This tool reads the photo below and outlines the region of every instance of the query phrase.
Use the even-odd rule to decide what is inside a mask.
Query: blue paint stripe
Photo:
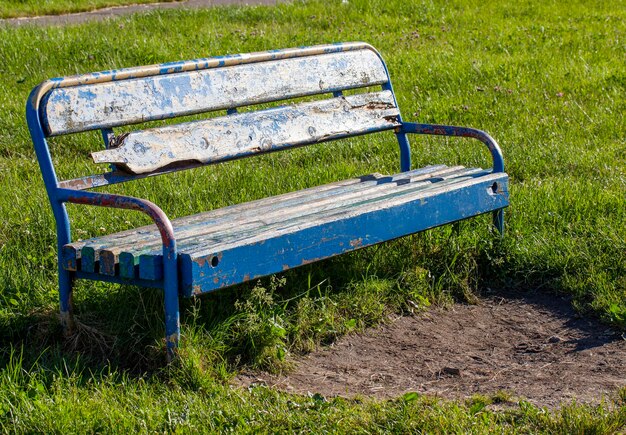
[[[127,279],[134,279],[137,275],[135,256],[129,253],[123,252],[119,254],[119,271],[120,277]]]

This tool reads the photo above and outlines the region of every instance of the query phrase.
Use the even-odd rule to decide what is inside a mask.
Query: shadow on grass
[[[458,237],[460,225],[456,225],[400,239],[288,271],[275,278],[270,277],[211,293],[195,299],[181,299],[182,358],[195,356],[210,376],[227,377],[224,373],[249,365],[266,368],[282,361],[287,350],[291,353],[305,353],[320,345],[328,344],[345,333],[361,330],[385,321],[390,312],[412,312],[417,300],[422,307],[454,301],[474,303],[481,292],[489,294],[491,288],[508,288],[497,293],[502,298],[526,298],[545,309],[567,318],[572,327],[584,331],[584,338],[578,339],[577,349],[588,349],[621,338],[619,333],[604,334],[608,327],[591,318],[581,318],[572,307],[572,299],[556,298],[554,292],[524,292],[511,289],[540,287],[551,271],[546,271],[533,282],[519,273],[517,281],[508,275],[503,257],[507,254],[498,239],[479,232],[470,236]],[[75,291],[78,326],[76,334],[68,338],[62,334],[56,309],[36,310],[26,315],[11,318],[0,336],[1,353],[0,366],[6,366],[12,349],[23,349],[22,356],[26,367],[36,362],[52,372],[66,370],[69,364],[78,370],[123,372],[132,377],[142,377],[163,374],[166,367],[162,294],[161,290],[80,281]],[[368,310],[377,304],[385,307],[376,312]],[[316,317],[329,317],[320,322],[310,321]],[[220,367],[221,376],[211,366]],[[245,306],[251,299],[257,305]],[[251,332],[245,328],[259,328]]]
[[[35,309],[23,315],[13,316],[5,320],[0,337],[0,366],[5,367],[12,352],[20,348],[24,366],[31,366],[36,362],[52,372],[67,370],[68,365],[96,372],[100,370],[120,371],[139,377],[160,373],[166,365],[164,335],[163,295],[161,290],[79,280],[74,291],[76,331],[67,338],[61,328],[57,308]],[[239,312],[238,301],[248,301],[255,286],[269,288],[273,283],[271,276],[257,280],[207,294],[195,299],[181,299],[180,312],[184,346],[188,335],[193,335],[192,329],[212,335],[221,343],[219,352],[231,368],[250,362],[256,350],[239,346],[227,329]],[[276,287],[276,303],[265,309],[273,312],[288,310],[296,302],[307,295],[330,297],[345,292],[350,282],[362,279],[366,265],[378,252],[378,246],[364,251],[320,262],[280,274],[284,283]],[[205,349],[209,354],[213,349]]]

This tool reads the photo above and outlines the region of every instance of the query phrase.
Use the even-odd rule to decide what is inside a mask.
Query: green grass
[[[523,402],[497,413],[479,399],[462,404],[412,396],[384,402],[296,397],[259,388],[241,392],[224,384],[236,369],[248,365],[277,370],[288,366],[295,356],[348,332],[380,323],[388,313],[473,298],[484,288],[531,289],[569,294],[582,315],[599,318],[620,329],[626,325],[626,126],[622,119],[626,106],[626,10],[601,2],[451,2],[364,1],[287,3],[275,7],[219,8],[202,11],[165,11],[66,28],[0,28],[0,52],[0,298],[0,425],[17,432],[215,430],[267,431],[286,430],[388,432],[614,432],[625,426],[624,397],[598,407],[571,405],[551,413]],[[501,242],[493,234],[485,216],[294,270],[256,285],[241,286],[182,304],[183,356],[174,367],[163,368],[162,305],[159,291],[83,282],[76,287],[76,310],[84,327],[74,343],[63,342],[58,326],[54,224],[24,120],[24,102],[32,86],[49,77],[167,61],[343,40],[364,40],[376,46],[387,60],[404,119],[473,126],[488,131],[502,146],[511,180],[511,206],[507,212],[507,235]],[[397,146],[388,134],[358,139],[295,150],[114,187],[109,190],[149,198],[174,217],[375,171],[389,173],[398,171]],[[489,166],[488,153],[473,141],[421,138],[412,145],[414,166],[439,163]],[[100,146],[96,133],[53,140],[52,149],[61,179],[93,171],[87,153]],[[69,208],[77,239],[146,223],[141,216],[73,206]]]
[[[0,18],[9,18],[48,15],[54,15],[90,11],[107,7],[173,1],[177,0],[78,0],[0,0]]]
[[[491,397],[477,396],[460,403],[449,402],[410,393],[396,399],[382,402],[361,398],[350,400],[339,398],[328,399],[319,395],[305,396],[289,395],[264,387],[253,387],[245,391],[210,381],[194,386],[180,382],[180,375],[169,382],[161,377],[141,378],[103,371],[86,376],[80,362],[72,362],[71,368],[43,369],[40,364],[28,367],[22,365],[19,352],[14,352],[0,379],[1,426],[4,431],[56,433],[129,432],[184,433],[210,432],[263,433],[307,432],[321,433],[614,433],[626,424],[626,406],[617,407],[608,403],[593,407],[570,404],[553,413],[535,407],[524,401],[515,404],[508,402],[510,408],[505,411],[494,411],[493,405],[507,405],[508,395],[499,393]]]

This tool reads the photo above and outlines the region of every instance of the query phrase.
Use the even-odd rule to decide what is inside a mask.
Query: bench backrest
[[[192,167],[279,149],[394,128],[400,125],[400,116],[384,62],[372,47],[363,43],[348,43],[201,59],[191,61],[117,70],[50,80],[43,83],[32,92],[30,104],[35,107],[43,138],[93,130],[102,130],[107,150],[92,153],[95,163],[112,163],[115,169],[111,173],[62,182],[63,187],[88,188],[187,167]],[[115,136],[111,130],[115,127],[226,109],[227,115],[163,127],[149,128]],[[237,108],[313,95],[322,95],[321,99],[254,111],[248,110],[238,113]],[[377,91],[343,96],[342,91],[377,86]]]

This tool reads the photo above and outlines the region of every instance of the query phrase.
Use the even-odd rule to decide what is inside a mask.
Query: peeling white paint
[[[390,90],[375,93],[358,94],[266,110],[239,114],[130,133],[121,142],[119,147],[92,153],[95,163],[114,163],[135,174],[149,173],[176,162],[193,161],[208,163],[257,152],[263,152],[282,147],[308,144],[339,137],[394,128],[399,124],[396,119],[399,113]]]
[[[48,94],[44,114],[49,134],[55,135],[123,125],[223,109],[351,88],[382,84],[388,81],[384,65],[376,53],[368,49],[296,58],[275,60],[256,63],[131,79],[119,81],[52,89]]]

